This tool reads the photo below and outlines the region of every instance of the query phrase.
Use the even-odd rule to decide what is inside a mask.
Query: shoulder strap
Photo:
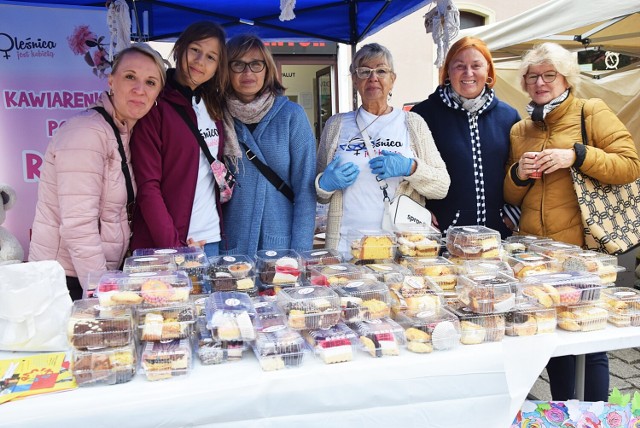
[[[356,123],[359,129],[365,143],[366,148],[369,155],[370,159],[376,158],[371,142],[371,140],[366,130],[367,126],[363,126],[364,124],[359,114],[360,109],[355,111],[356,119]],[[376,175],[376,179],[380,184],[379,186],[383,194],[383,201],[387,201],[390,200],[389,196],[387,191],[388,185],[384,179],[379,179]]]
[[[585,121],[584,105],[583,104],[581,111],[581,130],[582,142],[584,146],[588,145],[588,140]]]
[[[102,115],[105,120],[112,128],[118,144],[118,150],[121,157],[121,166],[125,181],[127,193],[127,211],[130,221],[132,212],[131,208],[134,202],[135,197],[132,182],[131,175],[128,167],[126,155],[120,134],[118,129],[112,118],[103,107],[97,106],[91,108]]]
[[[269,166],[260,161],[257,157],[243,141],[239,141],[247,157],[262,174],[274,187],[288,198],[290,202],[294,203],[294,194],[292,190],[285,181],[280,178]]]
[[[192,132],[205,156],[210,164],[214,163],[215,159],[211,153],[204,139],[196,125],[191,119],[188,115],[184,107],[169,101],[168,103],[172,106],[181,117],[188,126]]]

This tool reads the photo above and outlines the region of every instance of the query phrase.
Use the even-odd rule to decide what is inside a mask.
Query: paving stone
[[[615,376],[610,376],[610,389],[611,391],[614,387],[621,391],[628,389],[633,389],[635,385],[633,385],[625,379],[621,379]]]
[[[629,364],[636,364],[640,363],[640,348],[630,348],[628,349],[624,349],[613,351],[608,353],[610,357],[618,358],[625,362]]]
[[[535,399],[543,401],[551,401],[551,395],[548,382],[540,377],[536,381],[533,386],[529,394],[536,398]]]
[[[626,379],[634,377],[640,377],[640,370],[634,366],[623,362],[622,360],[616,359],[612,359],[609,363],[609,373],[622,379]]]
[[[632,384],[636,389],[640,391],[640,377],[633,377],[635,378],[630,378],[626,379],[626,381]]]

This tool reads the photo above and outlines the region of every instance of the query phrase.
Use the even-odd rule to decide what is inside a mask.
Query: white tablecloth
[[[553,334],[529,337],[506,337],[503,342],[459,347],[453,350],[421,355],[404,351],[397,357],[373,358],[362,352],[351,362],[327,366],[310,356],[301,367],[273,372],[263,372],[252,354],[246,352],[242,361],[214,366],[202,366],[197,362],[188,377],[149,383],[142,374],[123,385],[89,387],[61,393],[38,396],[0,405],[0,427],[167,427],[350,427],[365,426],[369,427],[494,428],[508,427],[533,384],[551,356],[640,346],[640,327],[622,328],[609,327],[602,331],[583,333],[560,332]],[[0,355],[10,357],[8,352]]]

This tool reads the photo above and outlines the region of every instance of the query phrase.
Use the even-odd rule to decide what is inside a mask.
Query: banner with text
[[[108,88],[106,76],[111,71],[108,57],[109,35],[106,20],[107,11],[74,7],[47,7],[0,4],[0,94],[2,98],[0,104],[0,182],[8,184],[17,190],[17,203],[7,214],[3,226],[17,237],[25,250],[25,259],[28,253],[30,231],[35,212],[39,176],[48,142],[65,120],[94,103],[102,91]]]

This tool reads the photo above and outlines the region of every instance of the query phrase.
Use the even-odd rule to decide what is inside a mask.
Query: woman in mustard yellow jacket
[[[543,43],[525,54],[520,67],[522,88],[528,93],[532,100],[527,107],[530,116],[514,125],[510,134],[511,147],[507,173],[504,183],[504,196],[507,203],[521,206],[522,212],[519,227],[520,233],[549,237],[562,242],[583,246],[584,238],[579,205],[573,187],[570,168],[574,167],[603,183],[620,184],[632,182],[640,175],[640,161],[630,134],[623,124],[601,99],[577,99],[572,93],[578,82],[579,68],[574,55],[555,43]],[[547,367],[553,400],[564,400],[575,398],[575,356],[551,358]],[[607,401],[609,379],[607,353],[588,354],[586,360],[585,401]],[[581,114],[583,107],[589,146],[582,145]]]

